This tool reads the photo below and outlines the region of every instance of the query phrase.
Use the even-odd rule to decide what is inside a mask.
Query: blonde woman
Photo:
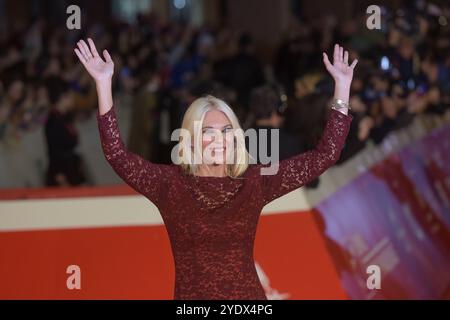
[[[348,113],[349,92],[356,60],[348,65],[348,52],[335,45],[333,65],[324,52],[322,60],[335,81],[335,99],[321,140],[315,149],[281,161],[277,172],[267,175],[261,174],[261,169],[267,165],[251,164],[241,136],[231,134],[240,129],[238,120],[230,107],[223,101],[210,96],[197,99],[187,110],[182,123],[183,131],[191,133],[192,139],[192,149],[183,149],[179,164],[164,165],[152,163],[127,150],[121,138],[112,98],[111,82],[113,75],[114,65],[108,52],[103,50],[104,60],[100,57],[92,40],[88,38],[88,43],[81,40],[74,51],[96,83],[99,102],[97,117],[102,146],[106,159],[118,175],[129,185],[156,205],[164,221],[170,240],[175,263],[175,282],[174,299],[266,299],[265,293],[257,275],[253,255],[254,240],[260,214],[265,205],[315,179],[337,161],[346,138],[352,118]],[[205,156],[195,163],[186,154]],[[231,164],[227,160],[229,155],[235,156]],[[230,145],[230,140],[238,142]]]

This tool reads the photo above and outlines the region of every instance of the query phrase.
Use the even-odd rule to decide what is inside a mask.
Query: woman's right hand
[[[77,44],[78,48],[74,50],[79,59],[89,73],[94,79],[98,83],[111,80],[114,72],[114,64],[107,50],[103,50],[104,61],[99,55],[92,39],[88,38],[89,47],[84,40],[80,40]]]

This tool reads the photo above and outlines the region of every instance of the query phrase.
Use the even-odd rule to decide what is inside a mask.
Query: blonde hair
[[[222,112],[226,115],[230,122],[234,132],[238,131],[242,131],[239,121],[233,110],[222,100],[210,95],[196,99],[197,100],[193,101],[185,113],[182,122],[182,129],[189,131],[190,135],[196,138],[193,145],[201,151],[201,140],[203,123],[206,113],[211,110],[217,110]],[[249,155],[245,146],[244,134],[236,134],[235,139],[234,158],[235,160],[233,164],[226,164],[226,175],[232,178],[236,178],[242,175],[248,167],[249,161]],[[186,158],[180,159],[180,165],[186,173],[195,175],[198,169],[198,165],[186,160]],[[193,126],[197,120],[200,125],[195,127]],[[197,132],[193,131],[197,128]]]

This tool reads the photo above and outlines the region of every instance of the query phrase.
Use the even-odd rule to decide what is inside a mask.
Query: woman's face
[[[21,99],[24,93],[24,84],[22,81],[18,80],[17,80],[10,86],[9,91],[9,96],[13,102],[16,102]]]
[[[234,135],[233,134],[233,128],[229,119],[223,112],[216,110],[210,110],[205,115],[202,128],[202,153],[207,163],[223,164],[232,151]]]

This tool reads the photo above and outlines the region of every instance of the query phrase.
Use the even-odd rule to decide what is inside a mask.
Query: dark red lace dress
[[[251,164],[242,176],[235,179],[228,177],[202,177],[190,175],[183,172],[180,166],[174,164],[168,165],[151,163],[126,149],[120,135],[114,106],[104,115],[97,114],[101,142],[105,157],[116,173],[129,185],[152,202],[158,207],[168,233],[175,262],[175,280],[174,299],[197,299],[201,300],[218,299],[267,299],[257,274],[253,256],[254,240],[260,214],[266,204],[300,187],[317,177],[337,161],[344,144],[353,117],[331,109],[323,136],[316,149],[303,153],[280,162],[277,175],[260,175],[261,165]]]

